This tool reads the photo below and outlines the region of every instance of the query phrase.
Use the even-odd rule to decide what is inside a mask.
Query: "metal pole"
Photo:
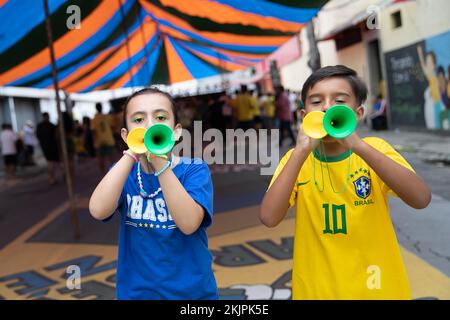
[[[129,38],[128,33],[126,29],[125,22],[125,14],[124,10],[122,6],[122,1],[118,0],[120,12],[121,14],[121,23],[122,31],[125,37],[125,41],[127,57],[128,69],[130,79],[132,86],[134,92],[135,88],[135,85],[134,78],[132,73],[131,56],[129,45]]]
[[[148,85],[151,85],[151,78],[152,76],[150,68],[148,64],[148,59],[150,55],[150,54],[147,49],[147,39],[146,39],[144,30],[143,25],[143,21],[141,15],[141,10],[142,8],[140,2],[139,4],[139,9],[136,5],[135,13],[139,21],[139,26],[143,44],[143,48],[145,55],[145,67],[148,74]],[[159,42],[160,41],[156,41],[154,46],[158,44]],[[153,48],[150,50],[153,51]]]
[[[19,131],[16,114],[15,110],[15,106],[14,97],[9,97],[8,99],[9,111],[10,109],[11,122],[13,129],[13,131],[18,132],[20,132]]]
[[[69,198],[69,207],[71,216],[71,220],[73,236],[75,240],[80,238],[80,234],[76,210],[76,205],[73,193],[72,183],[72,179],[69,168],[69,162],[66,143],[63,119],[60,102],[61,104],[59,93],[59,86],[57,78],[57,71],[56,67],[53,43],[53,37],[51,28],[50,17],[49,13],[47,0],[43,0],[46,19],[46,28],[49,48],[50,54],[52,71],[53,83],[56,96],[56,103],[59,120],[59,131],[61,139],[60,140],[63,158],[63,161],[66,178],[67,189]]]
[[[306,29],[309,46],[309,54],[308,65],[313,72],[317,70],[321,67],[321,63],[320,54],[318,49],[317,42],[315,36],[314,23],[313,19],[307,24]]]

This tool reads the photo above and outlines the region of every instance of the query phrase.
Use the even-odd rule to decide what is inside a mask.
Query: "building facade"
[[[434,130],[450,130],[450,20],[448,16],[450,9],[450,0],[418,0],[414,1],[376,0],[361,0],[357,1],[331,0],[321,11],[314,21],[315,33],[322,66],[343,64],[355,69],[367,84],[369,89],[369,97],[365,107],[369,114],[376,98],[381,95],[387,100],[390,128],[410,127]],[[305,79],[312,73],[308,66],[309,46],[305,28],[300,34],[303,52],[300,58],[281,68],[281,79],[285,87],[295,90],[300,90]]]

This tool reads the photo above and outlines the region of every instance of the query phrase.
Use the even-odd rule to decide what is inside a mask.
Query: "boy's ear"
[[[122,139],[125,143],[126,145],[127,141],[128,130],[124,128],[122,128],[121,131],[121,135]]]
[[[175,141],[179,141],[180,138],[182,134],[182,128],[181,124],[178,123],[174,128],[173,132],[174,132]]]
[[[300,113],[302,120],[306,115],[306,111],[303,107],[301,110],[300,108]]]
[[[365,107],[364,109],[363,105],[360,105],[360,106],[356,108],[357,121],[359,122],[364,116],[365,111]]]

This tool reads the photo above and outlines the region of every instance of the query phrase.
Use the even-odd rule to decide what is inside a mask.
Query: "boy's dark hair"
[[[445,79],[445,73],[444,69],[442,65],[440,65],[437,69],[437,74],[442,73],[442,74]]]
[[[43,118],[46,119],[44,118],[49,118],[49,113],[47,112],[43,112],[42,115]]]
[[[306,98],[309,90],[317,83],[322,80],[335,77],[340,78],[346,79],[351,86],[354,93],[359,106],[365,102],[367,98],[368,90],[366,85],[362,79],[358,77],[356,71],[340,64],[335,66],[329,66],[321,68],[314,72],[308,77],[303,86],[301,93],[301,98],[303,103],[306,104]]]
[[[102,104],[100,103],[96,103],[95,107],[98,113],[102,113]]]
[[[178,122],[178,114],[176,104],[173,98],[169,93],[162,91],[159,89],[155,87],[148,87],[137,91],[131,94],[126,100],[123,106],[123,128],[127,128],[126,121],[127,107],[129,103],[134,97],[146,94],[158,94],[162,95],[167,98],[170,102],[171,106],[174,116],[174,120],[175,126]]]

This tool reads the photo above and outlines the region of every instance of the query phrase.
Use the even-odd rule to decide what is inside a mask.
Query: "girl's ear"
[[[126,145],[127,141],[128,130],[124,128],[122,128],[121,131],[121,135],[122,139],[125,143]]]
[[[173,131],[174,133],[175,141],[179,141],[180,138],[182,134],[182,128],[181,124],[178,123],[175,127]]]

